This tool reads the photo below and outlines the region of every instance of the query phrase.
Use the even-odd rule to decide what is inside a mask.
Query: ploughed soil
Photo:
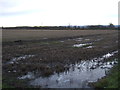
[[[29,72],[34,72],[36,75],[36,77],[40,77],[38,76],[44,77],[48,77],[53,74],[55,73],[53,72],[59,73],[64,71],[67,69],[69,69],[69,65],[82,60],[89,60],[93,58],[101,56],[109,52],[112,52],[118,50],[118,46],[117,48],[118,42],[118,36],[117,38],[118,33],[114,32],[116,33],[100,34],[99,34],[80,36],[71,37],[61,38],[53,38],[55,39],[46,38],[39,40],[31,40],[27,41],[23,40],[20,40],[8,42],[3,42],[2,51],[2,72],[3,78],[2,83],[9,86],[16,87],[32,87],[34,86],[29,86],[27,82],[30,80],[28,79],[19,79],[17,78],[28,73]],[[85,43],[90,43],[90,44],[79,47],[74,47],[74,45],[81,44],[87,44]],[[90,48],[86,48],[90,46],[93,46]],[[116,58],[115,57],[115,56],[112,58],[111,56],[111,59]]]

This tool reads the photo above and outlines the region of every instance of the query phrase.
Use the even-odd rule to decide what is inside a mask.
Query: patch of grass
[[[28,80],[20,80],[15,77],[11,75],[8,77],[8,75],[6,76],[5,74],[2,78],[2,86],[3,90],[5,88],[24,88],[22,87],[28,88],[29,87],[27,81]]]
[[[14,88],[14,87],[4,83],[3,85],[2,83],[2,88]]]
[[[97,89],[100,88],[118,88],[119,84],[118,86],[118,80],[120,77],[119,73],[120,75],[120,71],[117,69],[120,68],[120,65],[118,65],[114,66],[110,71],[110,74],[107,76],[101,79],[97,82],[91,84]]]

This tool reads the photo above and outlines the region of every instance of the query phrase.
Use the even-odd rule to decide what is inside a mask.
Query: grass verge
[[[99,82],[90,83],[90,86],[91,84],[94,88],[95,86],[95,89],[104,88],[119,88],[119,82],[118,81],[120,77],[120,71],[117,69],[120,68],[120,65],[118,64],[116,65],[111,69],[109,74],[105,77],[99,80],[97,81]]]

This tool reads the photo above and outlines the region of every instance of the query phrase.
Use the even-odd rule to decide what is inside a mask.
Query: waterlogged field
[[[2,59],[3,68],[2,66],[3,72],[3,86],[6,87],[18,87],[51,88],[94,88],[89,85],[89,83],[94,82],[106,76],[114,65],[117,65],[118,61],[117,54],[118,56],[118,39],[117,35],[118,35],[117,31],[113,30],[95,30],[69,31],[71,30],[65,31],[67,30],[59,31],[52,30],[38,31],[39,30],[33,31],[28,30],[24,31],[17,30],[5,31],[4,29],[3,34],[3,47],[2,45],[3,53],[3,61]]]

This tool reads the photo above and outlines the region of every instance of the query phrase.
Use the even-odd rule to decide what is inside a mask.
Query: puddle
[[[18,71],[14,70],[13,71],[9,71],[7,72],[12,72],[16,73]]]
[[[91,39],[86,39],[84,40],[89,41]]]
[[[59,42],[63,42],[65,41],[61,41]]]
[[[31,72],[29,72],[25,75],[17,78],[20,79],[33,79],[34,78],[34,74]]]
[[[16,62],[17,64],[17,61],[26,59],[27,58],[34,57],[36,55],[22,55],[24,56],[16,57],[10,60],[7,64],[12,64]]]
[[[89,47],[85,47],[88,48],[93,48],[95,46],[87,46]]]
[[[107,75],[107,74],[109,70],[109,69],[113,67],[113,65],[118,63],[116,58],[114,61],[112,61],[104,62],[104,59],[107,58],[108,58],[112,56],[117,53],[119,52],[117,51],[114,52],[106,54],[101,57],[97,58],[94,58],[90,60],[86,60],[86,61],[84,60],[80,62],[78,62],[75,64],[71,64],[69,70],[66,71],[58,74],[56,72],[55,74],[50,76],[51,77],[40,77],[30,81],[30,85],[37,86],[42,86],[42,88],[91,88],[88,85],[89,82],[95,82],[99,79]]]
[[[68,41],[73,40],[78,41],[82,41],[84,39],[82,38],[77,38],[73,39],[68,39]]]
[[[74,44],[73,47],[82,47],[93,44],[91,43],[86,43],[84,44]]]
[[[84,39],[82,38],[77,38],[73,40],[77,41],[82,41]]]

